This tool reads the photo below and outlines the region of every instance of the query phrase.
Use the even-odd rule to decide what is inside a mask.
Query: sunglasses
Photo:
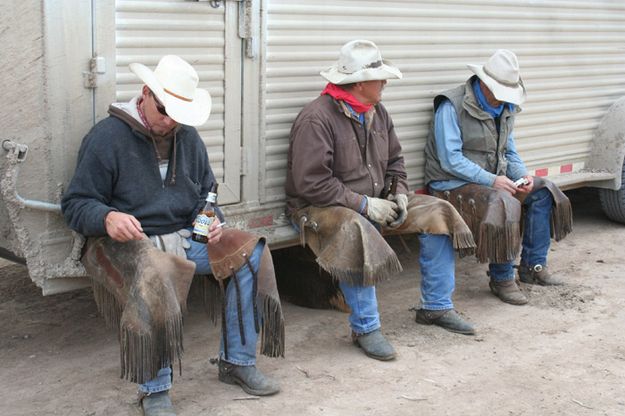
[[[153,92],[150,92],[154,100],[155,104],[157,110],[161,115],[169,117],[166,111],[166,110],[165,106],[161,103]]]

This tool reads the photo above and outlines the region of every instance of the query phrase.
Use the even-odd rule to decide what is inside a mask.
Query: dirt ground
[[[269,398],[249,398],[239,388],[217,382],[217,368],[208,362],[218,349],[218,329],[208,323],[199,298],[191,298],[185,325],[185,353],[182,377],[176,373],[172,397],[179,415],[520,415],[625,415],[625,257],[625,226],[609,222],[601,212],[595,191],[583,190],[568,194],[574,202],[574,233],[551,248],[550,268],[566,279],[566,286],[546,288],[523,285],[531,303],[523,307],[504,304],[489,293],[484,266],[471,257],[457,262],[456,308],[478,326],[478,335],[470,337],[416,324],[409,308],[418,304],[418,286],[415,255],[398,246],[405,273],[378,286],[383,330],[399,353],[397,361],[379,362],[368,358],[350,343],[346,314],[330,310],[313,310],[283,303],[287,329],[287,354],[285,359],[259,358],[259,368],[282,382],[282,393]],[[46,297],[31,283],[23,266],[1,263],[0,286],[0,415],[141,415],[135,400],[135,386],[119,378],[119,351],[115,333],[105,328],[88,290]]]

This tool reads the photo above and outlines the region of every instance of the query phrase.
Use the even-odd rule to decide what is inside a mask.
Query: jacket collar
[[[348,118],[353,120],[361,124],[362,124],[358,117],[349,107],[344,101],[340,100],[333,100],[337,103],[338,111],[342,113]],[[364,114],[365,124],[366,126],[370,126],[374,117],[376,113],[376,106],[374,105]]]

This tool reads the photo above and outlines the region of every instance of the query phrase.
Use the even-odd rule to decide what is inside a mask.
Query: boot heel
[[[221,372],[218,376],[219,381],[220,381],[224,383],[232,385],[236,385],[237,384],[234,380],[232,376],[225,374],[221,374]]]

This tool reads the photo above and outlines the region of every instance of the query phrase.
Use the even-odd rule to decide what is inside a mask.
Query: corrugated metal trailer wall
[[[528,99],[516,123],[517,146],[531,171],[565,165],[575,171],[583,168],[588,159],[594,128],[609,106],[625,93],[625,1],[510,1],[506,0],[368,1],[350,0],[316,1],[265,0],[266,83],[264,136],[266,145],[265,164],[266,202],[284,199],[283,190],[290,125],[302,106],[317,96],[324,86],[324,81],[317,73],[337,59],[340,46],[351,39],[362,38],[377,42],[385,58],[392,61],[403,71],[404,79],[389,81],[382,100],[392,114],[404,151],[411,189],[423,188],[424,145],[431,116],[432,99],[438,92],[464,82],[471,74],[465,63],[481,64],[498,48],[512,49],[519,56],[522,74],[528,91]]]

